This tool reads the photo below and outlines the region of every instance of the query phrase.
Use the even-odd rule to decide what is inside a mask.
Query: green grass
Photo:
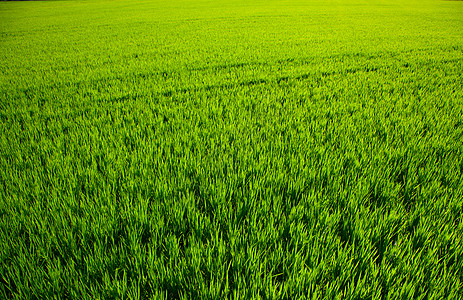
[[[0,2],[0,298],[19,299],[463,299],[463,59],[463,1],[334,0],[330,1],[151,1],[76,1]]]

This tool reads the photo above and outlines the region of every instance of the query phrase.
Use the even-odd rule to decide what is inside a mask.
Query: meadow
[[[292,1],[192,0],[86,0],[0,2],[0,298],[7,299],[463,299],[463,2],[430,0],[296,0]]]

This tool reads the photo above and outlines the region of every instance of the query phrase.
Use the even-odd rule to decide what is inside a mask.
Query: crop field
[[[161,0],[86,0],[78,1],[16,1],[0,3],[0,299],[463,299],[463,54],[463,1],[416,0],[264,0]]]

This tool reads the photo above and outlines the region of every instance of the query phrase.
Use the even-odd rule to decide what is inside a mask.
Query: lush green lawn
[[[112,299],[129,298],[180,299],[462,299],[463,291],[463,48],[463,1],[332,0],[328,1],[182,1],[144,1],[54,1],[0,2],[0,298],[27,299]]]

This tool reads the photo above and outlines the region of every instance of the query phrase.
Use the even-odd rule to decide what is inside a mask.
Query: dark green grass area
[[[462,299],[463,289],[463,74],[463,6],[458,2],[363,2],[359,0],[323,2],[192,2],[178,0],[167,2],[84,1],[0,3],[0,298],[19,299]]]

